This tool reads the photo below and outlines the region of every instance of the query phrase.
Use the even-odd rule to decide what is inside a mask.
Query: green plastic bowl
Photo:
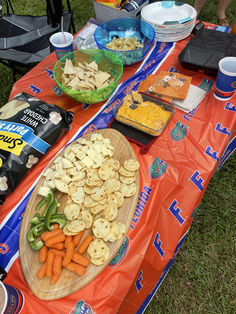
[[[123,72],[123,66],[121,61],[119,57],[109,51],[98,49],[82,49],[69,53],[58,60],[54,67],[53,72],[54,78],[61,89],[64,93],[73,99],[81,103],[94,104],[102,101],[106,99],[113,93],[120,81],[121,76]],[[87,91],[79,91],[71,89],[67,87],[62,84],[61,75],[62,75],[66,59],[71,59],[72,63],[76,66],[80,62],[84,64],[85,62],[89,63],[95,61],[98,65],[99,70],[109,73],[114,80],[114,82],[107,86],[103,88],[95,90]]]

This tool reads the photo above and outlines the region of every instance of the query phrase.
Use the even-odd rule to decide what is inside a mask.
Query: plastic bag
[[[58,139],[62,136],[65,131],[69,129],[72,122],[74,114],[72,112],[66,111],[54,105],[45,103],[45,102],[25,93],[21,93],[15,97],[0,109],[0,204],[3,204],[7,195],[13,191],[30,169],[34,167],[44,155],[50,147],[54,145]]]

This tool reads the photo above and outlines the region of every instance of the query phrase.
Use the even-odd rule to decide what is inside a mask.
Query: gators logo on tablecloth
[[[159,177],[166,171],[167,167],[167,166],[166,162],[165,162],[160,159],[156,157],[155,158],[152,164],[148,170],[149,170],[151,177],[155,179]]]
[[[85,300],[80,300],[79,302],[78,300],[75,306],[71,311],[70,314],[92,314],[93,312],[91,306],[84,301]]]
[[[184,124],[180,122],[176,122],[176,126],[172,129],[170,133],[173,140],[178,141],[182,140],[186,135],[187,133],[187,126]]]
[[[109,268],[113,268],[118,266],[123,262],[127,255],[129,250],[129,240],[128,236],[126,236],[120,248],[117,253],[114,257],[111,262],[108,266]]]

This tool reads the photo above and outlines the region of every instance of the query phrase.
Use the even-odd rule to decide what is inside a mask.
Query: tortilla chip
[[[73,90],[77,90],[78,89],[81,82],[77,76],[75,76],[68,84],[68,86],[72,88]]]
[[[64,74],[75,74],[76,70],[75,72],[74,66],[71,60],[70,59],[66,59],[65,65],[64,68]]]
[[[104,84],[111,75],[108,73],[104,72],[100,72],[96,74],[95,75],[96,86],[99,88]]]
[[[96,62],[94,61],[89,64],[87,64],[88,68],[97,72],[98,70],[98,66]]]

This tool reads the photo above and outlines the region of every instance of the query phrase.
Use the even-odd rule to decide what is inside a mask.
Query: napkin
[[[207,92],[202,89],[191,84],[190,85],[189,90],[187,95],[185,99],[183,100],[173,99],[172,103],[176,106],[175,107],[185,112],[188,112],[192,110],[202,101],[205,96]]]

